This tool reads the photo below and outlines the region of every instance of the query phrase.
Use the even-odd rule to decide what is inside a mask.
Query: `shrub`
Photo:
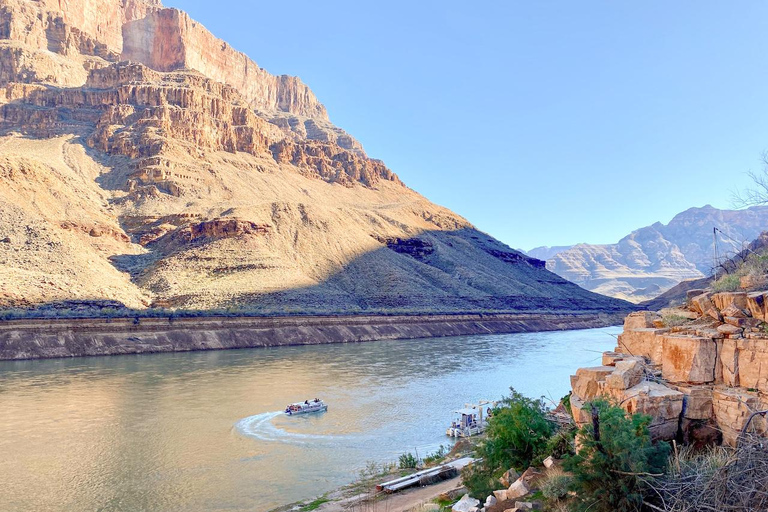
[[[725,274],[713,283],[713,290],[716,292],[732,292],[740,290],[740,277],[735,274]]]
[[[673,327],[683,325],[688,322],[688,318],[680,315],[668,313],[662,316],[662,320],[665,326],[669,327]]]
[[[554,430],[554,426],[546,417],[547,410],[543,399],[534,400],[526,397],[510,387],[510,396],[503,400],[503,406],[496,409],[489,420],[486,442],[479,446],[478,453],[493,472],[514,468],[520,471],[526,470],[534,459],[547,456],[546,451],[547,443]]]
[[[425,465],[429,465],[434,464],[441,461],[448,455],[449,451],[447,447],[441,444],[439,448],[434,452],[426,455],[423,460]]]
[[[418,465],[418,460],[412,453],[408,452],[400,455],[398,461],[398,465],[400,469],[407,469],[416,468]]]
[[[560,471],[554,471],[548,475],[541,485],[541,490],[543,495],[547,500],[556,501],[562,499],[567,496],[572,479],[572,477]]]
[[[572,428],[564,428],[560,430],[547,441],[546,447],[541,456],[542,459],[550,455],[557,459],[561,459],[569,455],[574,455],[574,441],[576,430]]]
[[[572,510],[580,512],[633,512],[641,510],[644,494],[648,488],[644,476],[663,473],[670,447],[665,444],[652,444],[649,431],[650,416],[638,414],[628,416],[623,409],[603,399],[598,399],[587,404],[587,411],[591,407],[598,420],[597,433],[591,425],[583,426],[580,432],[581,447],[576,455],[566,459],[565,468],[573,473],[572,489],[577,494]]]

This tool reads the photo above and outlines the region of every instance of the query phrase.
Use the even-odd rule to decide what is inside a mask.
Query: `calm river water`
[[[569,389],[569,376],[579,366],[600,365],[600,351],[613,349],[619,328],[377,342],[354,344],[0,363],[0,511],[265,511],[283,504],[312,497],[354,480],[368,462],[393,462],[401,452],[418,450],[420,456],[448,442],[443,432],[452,419],[451,411],[472,400],[500,398],[512,386],[530,396],[548,395],[557,400]],[[329,403],[329,412],[288,418],[279,413],[287,403],[317,396]]]

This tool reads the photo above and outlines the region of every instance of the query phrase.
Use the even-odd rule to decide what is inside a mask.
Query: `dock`
[[[443,480],[457,476],[462,468],[475,461],[475,459],[470,457],[465,457],[442,465],[422,470],[415,473],[376,485],[377,492],[393,493],[414,486],[422,486],[429,485],[438,481]]]

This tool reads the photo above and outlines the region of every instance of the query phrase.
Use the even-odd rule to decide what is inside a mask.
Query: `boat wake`
[[[328,442],[339,440],[341,436],[314,434],[307,434],[288,431],[278,427],[273,422],[274,419],[283,415],[282,411],[259,414],[242,419],[235,424],[235,428],[242,434],[246,436],[269,442],[281,442],[291,444],[317,444],[325,441]]]

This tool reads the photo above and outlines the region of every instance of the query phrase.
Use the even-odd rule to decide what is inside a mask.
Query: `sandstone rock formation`
[[[733,446],[752,413],[768,409],[768,339],[766,319],[766,299],[768,292],[730,292],[714,293],[704,290],[692,291],[686,308],[664,310],[661,315],[647,311],[631,313],[627,318],[615,352],[604,353],[602,367],[578,369],[572,380],[572,412],[577,423],[582,425],[591,423],[589,411],[584,409],[584,403],[600,395],[613,399],[629,412],[642,412],[652,416],[651,432],[656,438],[671,439],[678,437],[694,443],[720,436],[725,443]],[[768,424],[762,416],[753,418],[750,428],[762,433],[768,432]],[[663,326],[671,318],[675,320],[675,326]],[[679,318],[691,318],[678,326]]]
[[[748,242],[757,237],[768,223],[768,207],[755,207],[744,210],[720,210],[709,206],[692,208],[677,215],[666,225],[658,223],[637,230],[615,244],[602,245],[582,244],[569,247],[537,248],[527,252],[530,256],[546,260],[548,269],[585,288],[599,293],[636,302],[653,299],[684,280],[700,278],[711,274],[713,247],[712,228],[716,227],[728,235],[718,240],[720,253],[724,255],[733,255],[744,249],[738,241]]]
[[[356,140],[329,122],[325,108],[297,77],[273,76],[177,9],[166,9],[156,0],[0,0],[0,267],[0,307],[78,309],[75,303],[117,306],[229,310],[275,314],[349,312],[624,311],[629,305],[589,293],[542,269],[543,263],[513,250],[476,229],[463,218],[408,189],[382,162],[368,157]]]

